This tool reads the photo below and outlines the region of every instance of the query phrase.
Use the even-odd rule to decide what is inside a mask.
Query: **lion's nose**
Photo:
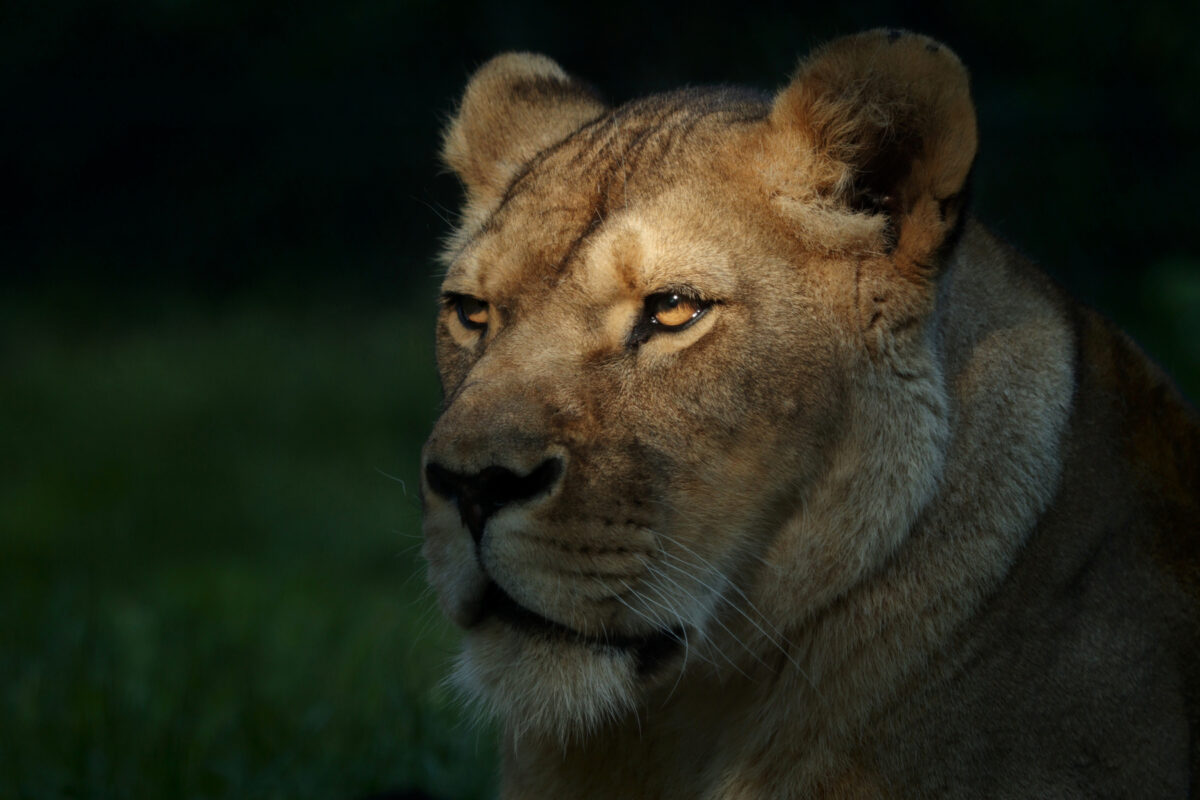
[[[481,540],[487,520],[495,513],[506,506],[528,500],[549,491],[560,478],[563,470],[562,458],[554,457],[545,460],[526,475],[520,475],[505,467],[491,466],[472,474],[459,473],[432,462],[428,463],[425,470],[427,485],[431,491],[456,504],[461,518],[477,544]]]

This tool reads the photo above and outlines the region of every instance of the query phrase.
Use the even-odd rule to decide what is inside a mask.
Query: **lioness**
[[[444,158],[467,189],[461,223],[450,240],[436,348],[446,405],[424,449],[425,553],[442,608],[466,633],[454,680],[498,715],[504,731],[503,798],[1182,797],[1200,788],[1200,424],[1165,376],[1110,324],[1072,300],[968,214],[966,188],[978,137],[966,71],[947,47],[909,32],[875,31],[833,41],[803,61],[792,81],[774,97],[731,88],[681,90],[610,108],[545,56],[506,54],[473,75],[445,135]]]

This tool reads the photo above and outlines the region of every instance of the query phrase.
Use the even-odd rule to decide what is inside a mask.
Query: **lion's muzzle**
[[[563,475],[563,463],[561,458],[553,457],[546,459],[525,475],[521,475],[503,466],[493,465],[473,473],[457,472],[435,462],[428,463],[424,472],[429,490],[455,504],[463,523],[478,547],[482,539],[487,520],[501,509],[537,498],[550,492]]]

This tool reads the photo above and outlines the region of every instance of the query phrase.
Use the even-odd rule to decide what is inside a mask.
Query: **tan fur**
[[[472,79],[446,136],[445,157],[467,188],[463,221],[447,246],[446,307],[438,322],[438,357],[447,403],[425,448],[425,556],[444,611],[466,631],[454,682],[503,723],[503,798],[1102,797],[1183,796],[1200,788],[1200,426],[1166,380],[1115,330],[1071,301],[965,212],[966,185],[977,142],[966,72],[948,48],[916,34],[873,30],[817,49],[774,99],[736,90],[687,90],[608,109],[545,57],[510,53],[488,63]],[[647,298],[681,291],[709,305],[690,326],[674,332],[646,328]],[[463,326],[454,306],[461,294],[489,303],[486,330]]]

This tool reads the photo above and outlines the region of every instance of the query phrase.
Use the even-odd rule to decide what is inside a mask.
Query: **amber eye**
[[[653,325],[661,330],[678,330],[688,325],[702,314],[707,309],[707,304],[696,298],[672,292],[668,292],[650,296],[645,303],[648,315]]]
[[[489,307],[487,302],[478,299],[467,295],[457,295],[452,298],[459,320],[464,327],[471,330],[481,330],[487,327],[489,319]]]

